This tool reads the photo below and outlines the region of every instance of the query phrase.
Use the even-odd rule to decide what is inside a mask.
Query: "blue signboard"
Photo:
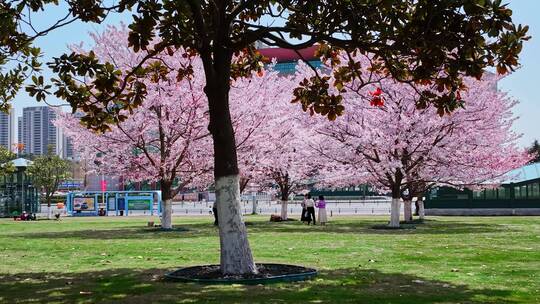
[[[114,211],[115,215],[126,216],[133,212],[142,211],[146,214],[148,210],[151,216],[157,211],[159,215],[161,211],[161,195],[160,191],[107,191],[103,192],[99,191],[73,191],[68,193],[67,198],[67,209],[69,214],[74,216],[95,215],[111,215],[108,211]],[[156,211],[154,205],[157,202],[157,209]]]
[[[82,181],[78,181],[72,180],[70,181],[64,181],[59,184],[59,188],[79,188],[83,186],[83,182]]]

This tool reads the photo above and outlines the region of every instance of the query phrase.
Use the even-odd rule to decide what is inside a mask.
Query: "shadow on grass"
[[[388,223],[382,221],[378,221],[348,220],[350,221],[331,222],[325,226],[310,226],[300,223],[275,223],[257,222],[247,227],[251,233],[255,232],[268,232],[297,233],[317,231],[319,233],[337,233],[341,234],[345,233],[362,234],[431,234],[435,235],[448,234],[467,234],[490,233],[498,232],[505,233],[509,231],[507,227],[501,228],[499,224],[485,223],[468,223],[456,221],[445,221],[429,220],[420,225],[405,224],[402,226],[414,226],[415,229],[374,229],[373,227],[385,225]]]
[[[499,224],[479,223],[467,223],[455,221],[439,221],[435,220],[425,221],[422,225],[418,225],[413,229],[372,229],[377,225],[384,225],[385,222],[369,220],[350,220],[346,221],[332,222],[325,226],[309,226],[299,222],[285,222],[275,223],[263,221],[247,221],[247,227],[250,234],[259,233],[310,233],[314,231],[331,234],[336,233],[389,235],[396,234],[428,234],[432,235],[492,233],[496,232],[509,233],[508,227],[501,228]],[[177,227],[172,231],[164,231],[159,229],[142,227],[143,226],[122,227],[111,229],[100,229],[70,230],[58,232],[53,231],[47,232],[27,232],[10,234],[10,237],[29,238],[61,239],[66,238],[89,239],[144,239],[167,238],[182,238],[199,237],[203,235],[217,235],[217,228],[210,223],[206,224],[196,223],[188,223]]]
[[[440,281],[429,280],[405,274],[383,273],[376,270],[350,269],[343,269],[331,271],[322,271],[318,277],[312,281],[269,285],[246,286],[240,285],[200,285],[192,283],[177,283],[165,281],[161,279],[166,270],[162,269],[135,270],[131,269],[115,269],[99,272],[69,273],[25,273],[9,275],[0,275],[0,303],[27,303],[31,302],[48,303],[172,303],[176,302],[189,303],[309,303],[414,303],[418,304],[433,303],[515,303],[508,299],[511,291],[487,289],[472,289],[464,285],[454,285]]]
[[[103,240],[124,239],[145,239],[191,237],[199,237],[202,235],[206,235],[210,232],[206,231],[195,230],[187,225],[180,227],[176,227],[172,230],[165,230],[154,228],[132,227],[125,227],[110,229],[93,229],[78,230],[39,232],[35,232],[17,233],[9,235],[9,237],[27,238],[60,239],[70,238],[79,239],[99,239]]]

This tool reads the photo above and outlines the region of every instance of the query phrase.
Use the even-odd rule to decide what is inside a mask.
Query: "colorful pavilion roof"
[[[300,59],[299,53],[304,59],[310,61],[310,60],[319,59],[314,55],[317,49],[316,45],[309,47],[304,49],[298,50],[298,53],[293,50],[289,49],[279,48],[271,48],[259,49],[260,53],[266,57],[271,59],[275,58],[279,62],[287,62],[296,61]]]

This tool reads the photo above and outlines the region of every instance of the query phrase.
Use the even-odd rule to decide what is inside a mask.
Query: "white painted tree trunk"
[[[288,201],[286,200],[282,200],[281,203],[281,219],[284,221],[288,220]]]
[[[418,215],[419,213],[419,218],[420,220],[424,220],[425,218],[425,211],[424,204],[423,200],[419,200],[418,203],[419,208]]]
[[[252,204],[252,213],[253,215],[257,214],[258,201],[257,201],[255,197],[253,197]]]
[[[161,225],[162,229],[172,229],[172,199],[167,199],[163,201],[162,210]]]
[[[238,174],[216,178],[216,201],[218,213],[221,254],[220,264],[222,273],[226,275],[231,275],[257,273],[257,271],[247,237],[247,231],[242,217],[240,203],[239,178]]]
[[[396,228],[400,226],[400,209],[401,203],[399,198],[392,198],[391,207],[391,217],[389,225],[389,227],[394,227]]]
[[[412,204],[411,200],[404,200],[403,205],[404,203],[404,221],[409,222],[413,220],[412,215]]]
[[[52,205],[49,205],[48,208],[48,213],[47,217],[50,221],[52,219],[53,215],[53,209]]]

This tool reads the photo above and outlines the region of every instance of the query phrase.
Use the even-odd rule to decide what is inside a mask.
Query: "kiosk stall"
[[[161,191],[78,191],[76,192],[69,192],[67,196],[67,211],[69,215],[76,216],[105,216],[110,215],[123,216],[127,216],[131,214],[136,215],[148,215],[161,214]]]

